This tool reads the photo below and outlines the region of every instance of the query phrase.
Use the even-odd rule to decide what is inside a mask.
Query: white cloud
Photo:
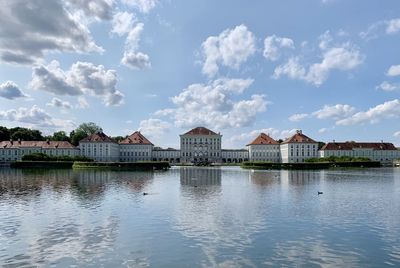
[[[32,79],[29,85],[34,89],[47,91],[57,95],[64,95],[77,96],[87,94],[101,97],[106,106],[119,105],[123,103],[123,94],[116,88],[117,78],[116,70],[106,70],[103,65],[96,65],[86,62],[78,62],[73,64],[69,70],[65,71],[60,68],[58,61],[52,61],[48,66],[42,65],[33,68]]]
[[[95,44],[86,25],[80,22],[79,17],[67,10],[59,0],[50,1],[34,0],[14,0],[12,1],[3,1],[0,11],[0,57],[2,61],[11,63],[24,64],[31,64],[42,59],[46,53],[63,51],[72,52],[101,52],[104,50]]]
[[[150,118],[150,119],[140,121],[139,130],[140,131],[146,136],[153,137],[159,137],[166,133],[170,130],[171,126],[171,124],[167,122],[160,120],[161,119]]]
[[[387,72],[387,76],[400,76],[400,65],[395,65],[391,66]]]
[[[400,84],[387,82],[388,81],[385,81],[380,84],[380,85],[375,88],[377,89],[381,89],[381,90],[390,92],[391,91],[400,91]]]
[[[135,51],[139,48],[139,44],[142,32],[143,32],[144,28],[144,24],[142,23],[137,23],[128,33],[128,35],[126,41],[127,50],[130,50]]]
[[[211,77],[215,75],[219,70],[219,64],[235,69],[239,68],[241,64],[245,62],[249,57],[255,53],[256,49],[256,41],[253,33],[249,31],[245,25],[240,25],[232,29],[228,29],[224,31],[218,36],[211,36],[207,38],[205,42],[203,42],[202,47],[204,58],[204,64],[202,70],[203,73]]]
[[[140,52],[134,53],[136,52],[124,52],[124,55],[121,61],[121,63],[128,67],[132,69],[139,70],[151,68],[151,65],[150,60],[148,55]]]
[[[86,16],[93,17],[97,20],[109,20],[112,18],[112,14],[114,6],[114,0],[66,0],[69,2],[74,5],[82,11],[83,11]]]
[[[289,117],[289,120],[293,122],[297,122],[302,120],[310,116],[306,113],[301,113],[303,114],[295,114]]]
[[[386,33],[388,34],[392,34],[396,33],[400,31],[400,19],[391,19],[393,20],[386,21],[386,25],[387,25],[386,29]]]
[[[175,120],[175,124],[179,127],[188,128],[202,125],[218,129],[222,129],[249,126],[255,121],[257,114],[266,110],[268,103],[265,99],[265,95],[252,95],[250,99],[246,100],[235,101],[233,97],[240,94],[249,87],[253,83],[253,79],[228,79],[224,78],[213,81],[208,84],[192,84],[185,89],[178,95],[171,99],[175,107],[158,111],[154,114],[160,116],[168,116]]]
[[[72,107],[72,106],[69,102],[65,101],[60,100],[62,99],[57,98],[53,98],[50,102],[46,104],[47,106],[59,108],[64,109],[71,109]]]
[[[400,30],[400,18],[396,18],[396,19],[378,21],[370,25],[367,30],[360,33],[360,37],[366,40],[370,40],[378,38],[380,35],[385,34],[392,35],[398,33]]]
[[[372,123],[370,124],[376,123],[384,119],[391,118],[395,118],[400,117],[400,100],[396,99],[395,100],[389,101],[371,108],[367,111],[363,112],[359,112],[347,118],[340,120],[335,123],[338,125],[352,125],[364,123]]]
[[[322,128],[318,130],[318,133],[322,134],[328,132],[329,129],[327,128]]]
[[[134,14],[126,12],[118,12],[114,14],[112,21],[112,28],[111,33],[115,33],[119,36],[122,36],[129,33],[133,27],[135,21]]]
[[[317,111],[313,112],[313,116],[314,116],[319,119],[332,119],[336,120],[350,116],[354,114],[356,109],[350,105],[336,104],[337,105],[330,106],[326,105],[321,109]]]
[[[35,105],[30,109],[22,107],[17,109],[12,109],[4,111],[0,111],[0,120],[3,120],[13,122],[17,122],[27,124],[34,126],[38,128],[48,128],[55,129],[53,128],[62,129],[71,129],[76,125],[70,120],[66,120],[53,118],[44,110]]]
[[[300,64],[300,61],[298,57],[290,58],[287,63],[279,66],[275,69],[273,77],[277,79],[285,75],[292,79],[302,80],[312,84],[318,87],[322,85],[328,78],[331,72],[335,70],[342,71],[349,71],[354,69],[364,62],[364,57],[357,48],[353,47],[348,43],[346,43],[341,46],[327,48],[325,44],[321,45],[324,49],[321,62],[310,65],[308,69]]]
[[[156,7],[158,1],[156,0],[122,0],[122,2],[137,9],[141,12],[143,13],[147,13]]]
[[[85,109],[89,107],[89,104],[85,98],[86,97],[81,96],[79,97],[78,98],[78,103],[76,107],[81,109]]]
[[[275,61],[279,59],[281,52],[280,50],[283,48],[290,49],[295,49],[293,40],[285,37],[279,37],[275,35],[273,35],[265,38],[264,43],[264,49],[263,54],[266,59],[273,61]]]
[[[7,81],[7,82],[0,84],[0,97],[1,97],[12,100],[14,99],[27,97],[27,96],[23,91],[19,89],[18,85],[11,81]]]
[[[396,137],[400,137],[400,131],[398,131],[394,133],[393,136]]]

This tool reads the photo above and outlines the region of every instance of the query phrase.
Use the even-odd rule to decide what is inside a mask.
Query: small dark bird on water
[[[144,192],[143,195],[148,195],[150,193]]]
[[[318,195],[324,194],[323,193],[323,192],[318,191]]]

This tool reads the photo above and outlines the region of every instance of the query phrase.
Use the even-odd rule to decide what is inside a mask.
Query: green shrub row
[[[318,163],[327,162],[331,163],[342,162],[369,162],[372,160],[366,157],[357,157],[343,156],[337,157],[339,156],[328,156],[330,157],[318,158],[310,158],[305,160],[305,162],[310,163]]]
[[[159,170],[171,168],[169,162],[154,162],[150,161],[142,162],[134,162],[130,163],[126,162],[80,162],[78,161],[73,163],[73,168],[78,169],[94,168],[99,169],[99,168],[114,169],[118,169],[118,170],[122,169],[143,170]]]
[[[48,161],[67,162],[82,161],[89,162],[93,162],[93,160],[84,156],[77,156],[73,157],[69,156],[62,155],[64,156],[50,156],[46,154],[42,153],[34,153],[26,155],[25,155],[21,158],[23,162],[24,161]]]

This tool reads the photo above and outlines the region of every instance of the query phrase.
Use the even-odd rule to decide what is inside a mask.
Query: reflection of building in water
[[[281,179],[282,181],[292,185],[302,185],[317,181],[319,181],[321,177],[320,175],[321,175],[320,171],[300,170],[281,170]]]
[[[280,182],[280,175],[279,171],[258,171],[256,170],[249,173],[249,178],[251,182],[257,185],[262,186],[269,186]]]
[[[190,185],[194,186],[207,185],[221,185],[221,169],[219,168],[196,168],[186,167],[180,169],[180,177],[181,185]]]

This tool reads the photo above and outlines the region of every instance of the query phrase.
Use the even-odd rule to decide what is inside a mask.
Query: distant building
[[[280,145],[281,163],[300,163],[305,162],[306,159],[310,158],[314,158],[318,157],[318,142],[315,141],[307,136],[303,134],[301,130],[298,130],[294,135],[283,142]]]
[[[101,130],[79,141],[79,146],[81,155],[85,156],[94,160],[98,162],[119,162],[120,151],[119,144],[105,134]]]
[[[119,157],[121,162],[128,162],[147,161],[151,161],[152,159],[153,144],[144,136],[138,131],[136,131],[128,137],[119,143],[120,147]]]
[[[400,151],[392,143],[376,142],[353,142],[331,142],[326,144],[320,149],[319,153],[319,157],[327,157],[334,156],[338,157],[342,156],[357,157],[365,157],[370,159],[374,161],[379,161],[382,163],[393,163],[393,160],[400,158]]]
[[[222,135],[216,133],[204,127],[197,127],[189,131],[184,134],[180,135],[180,141],[181,163],[193,163],[204,162],[221,163],[221,145]]]
[[[249,161],[249,153],[247,149],[222,149],[221,151],[222,163],[241,163],[245,161]]]
[[[35,153],[42,153],[46,154],[50,156],[67,156],[74,157],[79,155],[79,149],[74,146],[70,143],[66,141],[20,141],[22,140],[15,141],[11,140],[9,141],[4,141],[0,142],[0,161],[5,162],[21,160],[22,156]]]
[[[275,140],[269,136],[262,132],[257,138],[247,145],[249,157],[249,161],[261,161],[277,163],[281,162],[280,144]]]
[[[166,161],[170,163],[180,163],[180,150],[175,149],[171,148],[163,149],[159,147],[155,147],[153,148],[152,157],[153,161]]]

